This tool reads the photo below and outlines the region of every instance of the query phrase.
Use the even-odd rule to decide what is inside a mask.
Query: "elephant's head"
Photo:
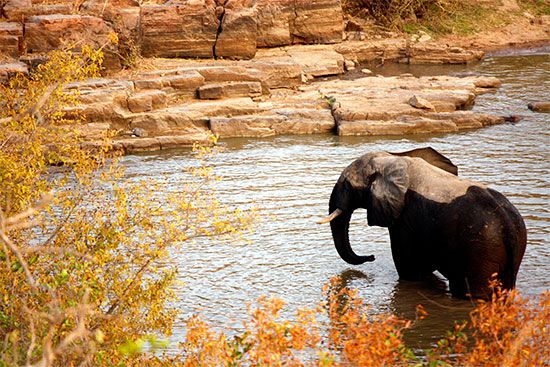
[[[410,176],[409,171],[410,159],[402,158],[405,156],[422,158],[429,163],[456,175],[457,169],[452,162],[431,148],[424,148],[402,153],[394,153],[380,152],[366,154],[355,161],[343,171],[332,191],[329,204],[329,215],[319,223],[330,222],[332,234],[337,251],[344,261],[355,265],[374,260],[374,256],[359,256],[354,253],[349,242],[349,225],[352,214],[358,208],[367,208],[367,217],[369,225],[388,227],[398,218],[405,204],[405,195],[409,187]]]

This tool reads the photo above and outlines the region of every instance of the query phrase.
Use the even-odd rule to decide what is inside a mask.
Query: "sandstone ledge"
[[[81,105],[67,111],[81,114],[86,118],[81,131],[91,147],[96,147],[108,131],[115,134],[115,148],[126,154],[137,152],[191,146],[195,143],[208,144],[212,134],[220,138],[245,137],[261,137],[286,134],[336,133],[342,135],[399,135],[453,132],[505,122],[503,117],[476,113],[468,110],[474,103],[477,95],[500,87],[500,80],[490,77],[456,77],[442,76],[417,78],[410,75],[391,77],[370,76],[352,80],[310,80],[302,77],[311,71],[311,64],[301,64],[288,53],[282,54],[275,52],[255,61],[225,62],[161,61],[162,69],[124,76],[120,79],[95,79],[69,85],[67,89],[79,89]],[[331,58],[329,64],[339,66],[337,58]],[[313,53],[319,52],[319,47],[312,47]],[[280,88],[290,81],[290,88]]]

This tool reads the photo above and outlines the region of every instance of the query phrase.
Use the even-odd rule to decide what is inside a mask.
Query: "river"
[[[177,289],[181,318],[174,330],[174,341],[183,339],[185,318],[198,312],[220,329],[239,331],[246,316],[246,305],[262,295],[279,297],[287,301],[289,310],[316,305],[321,299],[323,286],[331,277],[340,276],[372,306],[372,312],[393,312],[404,317],[413,317],[416,304],[423,303],[430,315],[406,334],[406,342],[412,348],[426,348],[452,326],[452,320],[466,318],[471,306],[469,302],[451,298],[440,279],[423,282],[400,282],[392,262],[388,234],[385,228],[366,228],[366,213],[356,210],[351,226],[351,242],[357,254],[375,254],[376,261],[358,266],[350,266],[341,260],[334,249],[329,226],[314,223],[328,211],[328,200],[332,187],[343,169],[357,157],[369,151],[402,151],[430,145],[458,165],[461,176],[484,183],[506,195],[522,214],[528,228],[528,246],[518,276],[517,288],[525,295],[535,295],[549,289],[550,259],[549,237],[550,201],[549,115],[528,111],[527,102],[548,100],[550,93],[550,48],[490,55],[481,63],[470,66],[421,67],[384,67],[373,72],[389,75],[408,71],[416,75],[440,74],[496,76],[504,83],[498,91],[478,97],[474,110],[506,115],[514,114],[524,116],[518,124],[505,124],[462,133],[398,138],[364,137],[340,137],[332,135],[286,136],[258,139],[231,139],[220,141],[225,150],[214,158],[213,167],[222,180],[217,183],[220,198],[225,204],[244,208],[257,207],[262,219],[244,241],[196,242],[179,249],[172,255],[179,271]],[[178,189],[170,186],[192,160],[188,150],[175,150],[124,157],[124,161],[129,179],[164,179],[170,192]]]

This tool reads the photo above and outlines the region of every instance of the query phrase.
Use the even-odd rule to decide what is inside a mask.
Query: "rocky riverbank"
[[[340,75],[365,63],[446,64],[464,64],[479,61],[484,51],[456,41],[436,41],[424,36],[406,36],[387,33],[373,35],[344,14],[339,0],[215,0],[182,0],[166,2],[144,3],[133,0],[85,1],[77,4],[64,0],[7,0],[1,4],[0,39],[0,81],[17,72],[26,72],[44,59],[45,52],[71,44],[91,44],[104,47],[106,77],[69,85],[68,89],[79,90],[81,104],[66,112],[81,114],[85,119],[80,130],[91,146],[98,145],[106,133],[115,134],[115,145],[126,153],[186,146],[198,142],[207,143],[211,134],[221,137],[265,136],[279,134],[304,134],[334,132],[343,135],[392,135],[449,132],[503,122],[505,117],[476,114],[467,110],[474,102],[476,94],[499,87],[499,81],[492,78],[416,78],[410,75],[388,78],[366,75],[361,79],[322,81],[322,77]],[[137,65],[130,71],[120,69],[129,57],[137,57]],[[548,40],[548,31],[541,31],[534,36]],[[545,18],[537,29],[544,29],[548,22]],[[109,42],[117,37],[120,42],[116,44]]]
[[[450,132],[504,122],[504,117],[475,113],[467,110],[474,103],[476,95],[498,88],[500,84],[497,78],[475,77],[460,78],[443,76],[418,78],[407,74],[396,77],[367,76],[353,80],[329,80],[309,79],[322,76],[344,73],[345,57],[324,46],[299,46],[295,49],[270,50],[250,61],[200,61],[165,59],[155,60],[159,69],[119,78],[93,80],[68,86],[79,90],[82,104],[69,111],[82,114],[88,123],[82,125],[82,133],[89,141],[98,140],[105,131],[117,130],[116,146],[128,153],[146,150],[155,150],[208,142],[211,133],[221,138],[238,137],[261,137],[283,134],[305,134],[334,132],[341,135],[393,135]],[[298,56],[293,58],[293,50]]]

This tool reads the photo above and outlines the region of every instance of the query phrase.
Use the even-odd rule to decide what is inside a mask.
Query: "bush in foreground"
[[[184,182],[176,183],[178,191],[160,197],[161,182],[128,182],[117,159],[107,148],[94,151],[84,150],[78,127],[80,118],[62,112],[76,103],[77,97],[73,89],[63,88],[69,83],[98,75],[102,58],[100,51],[84,47],[79,55],[69,51],[54,51],[49,56],[49,61],[27,75],[19,74],[0,88],[0,267],[0,366],[44,366],[119,365],[134,363],[143,357],[138,352],[145,342],[157,347],[159,337],[170,335],[176,315],[172,287],[177,269],[169,256],[170,251],[185,251],[184,244],[199,238],[234,235],[251,225],[252,217],[221,205],[210,185],[215,179],[207,162],[212,149],[198,147],[195,152],[198,163],[188,171]]]

